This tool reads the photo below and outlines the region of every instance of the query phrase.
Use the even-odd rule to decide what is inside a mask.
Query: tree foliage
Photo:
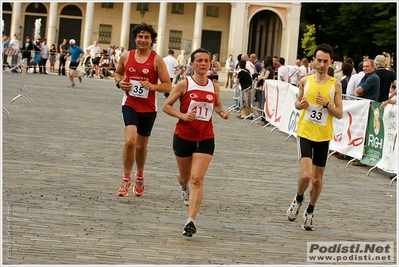
[[[303,48],[305,56],[308,57],[312,57],[317,46],[316,44],[315,29],[315,25],[306,25],[307,32],[305,32],[301,41],[301,47]]]
[[[335,54],[334,59],[339,61],[343,60],[344,54],[359,62],[366,56],[373,58],[377,55],[385,52],[396,56],[396,14],[397,4],[394,2],[354,3],[347,2],[337,3],[316,3],[308,2],[302,3],[301,14],[300,36],[303,36],[302,40],[305,40],[305,35],[309,34],[309,25],[314,25],[315,29],[314,35],[316,44],[326,43],[332,46]],[[300,55],[309,50],[301,41],[300,47],[303,48],[297,53]]]

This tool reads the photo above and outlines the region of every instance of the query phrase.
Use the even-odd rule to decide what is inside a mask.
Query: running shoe
[[[129,190],[131,186],[131,182],[129,178],[123,178],[121,182],[120,188],[118,189],[117,194],[119,196],[128,196]]]
[[[71,88],[76,88],[76,85],[74,84],[72,84],[68,87]]]
[[[303,201],[300,203],[298,203],[295,196],[293,201],[292,201],[291,205],[287,211],[286,215],[289,221],[295,221],[297,218],[299,211],[300,208],[303,202]]]
[[[188,206],[189,204],[189,188],[186,190],[185,191],[181,185],[180,184],[180,188],[183,202],[185,206]]]
[[[138,177],[136,174],[136,179],[135,184],[133,188],[133,191],[136,196],[141,196],[144,192],[145,187],[144,186],[144,177]]]
[[[192,237],[196,232],[196,228],[193,220],[188,219],[186,223],[184,228],[183,235],[187,236],[188,237]]]
[[[304,220],[302,227],[303,230],[313,231],[314,229],[314,212],[310,213],[308,213],[305,211],[302,216]]]

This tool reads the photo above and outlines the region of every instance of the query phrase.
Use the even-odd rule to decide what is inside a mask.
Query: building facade
[[[213,53],[219,53],[222,64],[230,53],[235,57],[239,54],[246,53],[256,53],[260,59],[263,56],[283,56],[288,64],[293,64],[296,58],[298,45],[300,14],[301,6],[300,2],[202,2],[150,2],[146,3],[132,2],[38,2],[2,2],[3,30],[11,36],[18,32],[21,40],[28,36],[34,39],[38,32],[41,38],[46,38],[48,44],[55,44],[58,48],[63,39],[75,39],[78,45],[84,49],[97,40],[102,50],[114,45],[134,50],[135,44],[130,33],[133,27],[142,22],[152,25],[158,34],[156,46],[156,52],[162,56],[167,55],[167,50],[172,49],[178,55],[183,48],[189,53],[197,48],[202,47]]]

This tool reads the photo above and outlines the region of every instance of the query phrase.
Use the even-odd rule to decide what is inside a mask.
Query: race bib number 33
[[[148,98],[149,92],[149,90],[148,90],[142,86],[140,82],[135,80],[130,80],[130,82],[132,85],[132,87],[130,91],[129,90],[129,95],[134,96],[132,97],[144,98]]]
[[[309,121],[310,122],[320,125],[325,126],[327,121],[328,115],[328,111],[325,109],[321,107],[317,106],[313,104],[309,104],[309,106],[306,110],[305,119]]]

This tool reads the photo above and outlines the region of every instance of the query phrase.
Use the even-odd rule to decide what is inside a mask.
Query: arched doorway
[[[37,30],[40,34],[41,39],[44,39],[46,34],[47,10],[47,9],[43,4],[39,3],[32,3],[27,6],[27,7],[25,11],[27,14],[25,17],[23,36],[24,40],[26,36],[30,36],[32,41],[36,41],[34,40],[35,36],[35,24],[37,19],[41,19],[40,25],[41,23],[40,29]],[[32,15],[28,15],[29,14],[33,14]]]
[[[58,48],[61,43],[62,43],[63,39],[67,39],[68,41],[71,39],[75,39],[78,46],[81,46],[81,33],[82,21],[81,16],[82,18],[82,12],[78,6],[72,5],[67,5],[62,9],[61,13],[58,38],[58,44],[56,47]],[[81,17],[79,18],[71,18],[74,17]],[[86,48],[81,48],[84,50]]]
[[[12,12],[12,8],[10,3],[4,3],[3,1],[2,6],[2,12],[3,10],[2,17],[3,15],[2,19],[4,22],[4,31],[7,36],[14,36],[12,35],[15,34],[10,32],[11,28],[11,21],[12,13],[9,12]],[[4,13],[4,11],[7,11],[7,13]]]
[[[264,56],[280,56],[281,50],[282,26],[281,20],[277,14],[271,11],[267,10],[263,10],[255,14],[251,20],[250,25],[249,31],[248,50],[248,54],[253,53],[257,53],[259,60]]]

